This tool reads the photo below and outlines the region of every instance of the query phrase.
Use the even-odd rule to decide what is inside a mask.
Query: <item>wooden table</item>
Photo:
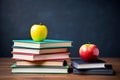
[[[10,69],[11,64],[15,63],[13,62],[15,61],[10,58],[0,58],[0,80],[120,80],[120,58],[101,58],[104,60],[108,63],[112,64],[113,68],[115,71],[115,75],[109,76],[111,75],[76,75],[72,73],[66,74],[11,74],[11,67]]]

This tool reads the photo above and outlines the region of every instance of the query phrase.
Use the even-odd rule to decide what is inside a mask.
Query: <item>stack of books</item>
[[[72,47],[72,41],[64,40],[57,40],[47,39],[42,42],[35,42],[32,40],[13,40],[13,49],[11,53],[13,54],[13,59],[16,60],[14,64],[11,66],[12,70],[12,73],[68,73],[69,65],[67,63],[66,59],[69,59],[69,55],[70,53],[69,48]]]
[[[80,58],[78,59],[72,59],[72,63],[73,71],[74,74],[87,74],[100,75],[110,75],[114,74],[114,72],[112,68],[112,65],[107,63],[107,62],[104,61],[100,59],[95,60],[97,61],[89,62],[85,62]]]

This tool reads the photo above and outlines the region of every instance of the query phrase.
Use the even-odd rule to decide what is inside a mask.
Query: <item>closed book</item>
[[[110,65],[106,65],[105,68],[101,68],[87,69],[79,69],[73,68],[73,73],[76,74],[84,74],[97,75],[113,75],[114,74],[114,70],[112,69],[112,65],[108,64]]]
[[[32,48],[54,48],[67,47],[72,47],[72,41],[66,40],[55,40],[51,39],[47,39],[41,42],[36,42],[32,40],[13,40],[14,43],[13,46],[25,47],[29,48],[27,47]]]
[[[69,66],[60,66],[62,67],[54,66],[50,67],[52,66],[16,66],[16,64],[14,64],[11,66],[12,70],[11,72],[14,73],[28,73],[26,74],[31,73],[29,74],[38,73],[50,73],[59,74],[60,72],[60,74],[64,73],[68,73],[68,70]]]
[[[51,54],[46,54],[42,55],[38,54],[29,54],[16,52],[12,52],[13,56],[12,58],[16,60],[25,60],[32,61],[45,60],[57,60],[68,59],[69,57],[70,52],[59,53]]]
[[[16,65],[19,66],[67,66],[68,65],[66,60],[48,60],[34,61],[28,61],[18,60],[17,62],[16,60]]]
[[[69,50],[66,48],[51,48],[41,49],[29,48],[17,47],[13,47],[13,52],[18,52],[32,54],[40,54],[53,53],[63,52],[67,52]]]
[[[100,59],[95,60],[97,61],[87,62],[83,61],[80,57],[79,59],[72,59],[72,66],[77,69],[86,69],[99,68],[105,68],[105,66],[106,62]]]

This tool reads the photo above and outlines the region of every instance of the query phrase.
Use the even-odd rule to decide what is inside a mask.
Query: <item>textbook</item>
[[[16,65],[19,66],[67,66],[68,65],[66,60],[48,60],[34,61],[30,61],[18,60],[20,61],[16,61]]]
[[[72,59],[72,66],[77,69],[86,69],[99,68],[105,68],[105,66],[106,62],[100,59],[96,59],[98,60],[91,62],[87,62],[83,61],[80,57],[79,59]]]
[[[14,73],[24,73],[28,74],[39,73],[52,73],[57,74],[68,73],[68,70],[69,66],[61,66],[63,67],[59,66],[61,67],[57,66],[18,66],[15,64],[14,64],[11,66],[12,70],[11,72]]]
[[[53,54],[46,54],[42,55],[38,54],[29,54],[16,52],[12,52],[13,56],[12,58],[16,60],[25,60],[32,61],[45,60],[59,60],[68,59],[69,57],[70,52],[59,53]]]
[[[36,42],[32,40],[13,40],[14,44],[13,45],[14,48],[16,46],[26,48],[26,47],[29,48],[54,48],[67,47],[72,47],[72,41],[66,40],[57,40],[47,39],[43,40],[45,41],[40,42]]]
[[[53,53],[57,53],[60,52],[58,53],[63,52],[67,52],[69,50],[66,48],[52,48],[48,49],[50,48],[44,49],[40,49],[30,48],[26,48],[14,47],[13,50],[13,52],[18,52],[32,54],[46,54],[50,53],[48,54]]]
[[[108,64],[110,65],[106,65],[105,68],[101,68],[87,69],[79,69],[73,68],[73,73],[76,74],[83,74],[96,75],[113,75],[114,74],[114,70],[112,69],[112,65]]]

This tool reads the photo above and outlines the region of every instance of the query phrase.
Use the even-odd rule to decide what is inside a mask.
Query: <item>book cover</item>
[[[79,69],[73,68],[73,73],[76,74],[83,74],[96,75],[113,75],[114,74],[114,70],[112,69],[112,65],[108,64],[110,65],[106,65],[105,68],[100,68],[96,69],[98,68],[90,69]]]
[[[105,66],[106,62],[100,59],[95,60],[97,61],[89,62],[85,62],[80,58],[78,59],[72,59],[72,66],[77,69],[85,69],[98,68],[105,68]]]
[[[21,61],[16,61],[16,66],[67,66],[68,65],[66,60],[49,60],[51,61],[47,60],[35,61],[27,61],[19,60]]]
[[[12,52],[13,56],[12,58],[16,60],[25,60],[32,61],[45,60],[57,60],[68,59],[69,57],[70,52],[61,53],[53,54],[46,54],[42,55],[38,54],[32,54],[20,53]]]
[[[72,41],[66,40],[57,40],[47,39],[42,42],[35,42],[32,40],[13,40],[14,44],[13,46],[25,47],[34,48],[55,48],[59,47],[57,48],[64,47],[72,47]]]
[[[29,54],[46,54],[50,53],[48,54],[53,53],[57,53],[64,52],[68,52],[68,49],[66,48],[54,48],[40,49],[30,48],[26,48],[14,47],[13,50],[13,52],[28,53]]]
[[[60,67],[56,66],[16,66],[16,64],[14,64],[11,66],[12,70],[11,72],[14,73],[57,73],[55,74],[62,73],[60,74],[64,73],[68,73],[69,66],[64,66]]]

